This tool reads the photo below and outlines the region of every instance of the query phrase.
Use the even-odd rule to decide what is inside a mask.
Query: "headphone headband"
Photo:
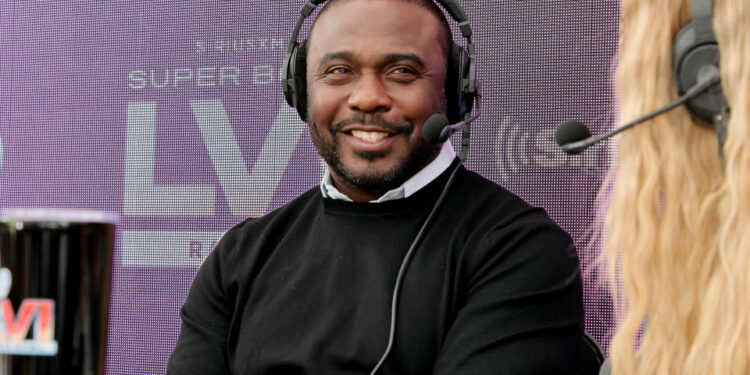
[[[713,14],[713,4],[712,0],[691,0],[691,18],[694,20],[700,18],[712,18]]]
[[[467,17],[465,13],[458,3],[454,0],[436,0],[450,15],[458,24],[463,36],[469,40],[473,33]],[[298,36],[304,21],[312,12],[317,6],[329,0],[309,0],[300,8],[300,17],[297,22],[293,31],[289,44],[289,46],[298,42]]]
[[[691,0],[691,21],[694,25],[697,34],[701,36],[706,36],[715,42],[715,39],[713,27],[713,0]]]

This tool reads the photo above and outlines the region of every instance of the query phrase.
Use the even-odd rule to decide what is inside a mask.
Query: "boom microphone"
[[[481,114],[481,99],[479,94],[476,98],[477,106],[477,114],[463,121],[451,125],[449,119],[443,114],[434,114],[429,117],[423,125],[422,134],[423,139],[433,144],[445,142],[451,135],[457,131],[462,129],[477,119]]]
[[[708,89],[720,83],[719,70],[713,66],[701,72],[697,83],[688,89],[685,94],[673,102],[655,111],[641,117],[631,122],[602,135],[592,137],[585,125],[577,121],[569,121],[564,123],[557,128],[555,132],[555,139],[562,150],[570,154],[577,154],[581,152],[586,148],[603,140],[611,137],[621,132],[683,104],[689,100],[699,95]]]
[[[449,125],[450,121],[444,114],[432,114],[427,120],[424,124],[422,131],[422,135],[424,140],[431,143],[437,143],[444,142],[444,140],[441,140],[441,134],[445,128]]]
[[[588,128],[583,124],[575,120],[571,120],[560,125],[555,131],[554,135],[557,142],[564,151],[570,154],[575,154],[579,153],[589,146],[592,138]],[[584,146],[577,146],[582,143]],[[587,140],[584,142],[580,142],[583,140]]]

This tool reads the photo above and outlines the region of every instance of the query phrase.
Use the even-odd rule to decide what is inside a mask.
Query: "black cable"
[[[467,154],[464,149],[468,149],[468,133],[462,136],[466,139],[465,144],[459,157],[459,161],[454,168],[439,197],[420,229],[406,253],[399,269],[393,293],[391,308],[390,329],[388,343],[386,348],[379,361],[370,373],[370,375],[374,375],[381,367],[392,349],[395,336],[398,299],[401,284],[407,267],[418,244],[422,238],[428,226],[444,199],[451,185],[458,170],[461,166]]]

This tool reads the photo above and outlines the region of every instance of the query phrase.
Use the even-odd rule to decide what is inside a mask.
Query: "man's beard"
[[[414,130],[414,125],[410,123],[392,123],[388,122],[378,115],[366,115],[359,113],[346,120],[332,124],[329,128],[330,140],[324,139],[315,123],[309,122],[311,137],[320,155],[329,166],[345,183],[369,192],[383,193],[399,186],[433,160],[439,151],[440,146],[425,141],[419,138],[416,144],[412,145],[408,141]],[[375,125],[393,130],[406,137],[408,150],[407,155],[395,166],[387,170],[378,171],[367,168],[360,171],[356,171],[349,168],[342,162],[339,139],[337,135],[342,134],[341,129],[353,123],[368,125]],[[384,156],[388,152],[364,152],[354,150],[355,155],[367,160],[372,161]]]

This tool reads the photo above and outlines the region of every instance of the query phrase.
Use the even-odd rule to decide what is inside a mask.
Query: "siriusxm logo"
[[[589,173],[594,173],[601,170],[603,166],[608,165],[609,151],[603,142],[591,147],[579,155],[569,155],[563,152],[556,143],[554,137],[554,128],[544,129],[540,131],[532,130],[527,126],[512,122],[510,118],[504,117],[497,128],[497,145],[495,149],[495,158],[502,182],[510,182],[514,175],[522,171],[561,168],[570,168],[584,170]]]

